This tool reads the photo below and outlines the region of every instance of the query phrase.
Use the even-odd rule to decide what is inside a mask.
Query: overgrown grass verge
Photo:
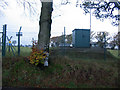
[[[114,57],[112,57],[110,53],[107,54],[107,58],[108,57],[106,61],[104,61],[104,57],[102,54],[96,53],[84,53],[72,52],[68,52],[65,54],[56,50],[51,51],[50,58],[50,65],[42,70],[38,67],[34,67],[36,66],[29,64],[26,58],[27,57],[22,57],[26,55],[24,55],[20,57],[4,57],[3,60],[3,87],[29,87],[48,88],[113,88],[118,87],[118,71],[117,73],[118,68],[117,63],[118,59]],[[25,52],[23,53],[27,53],[27,52],[24,48]]]
[[[7,47],[6,48],[6,55],[4,56],[8,57],[18,57],[18,47],[11,47],[13,48],[13,52],[10,47],[10,52],[9,53],[9,48],[8,50],[9,47]],[[25,57],[25,56],[29,56],[32,50],[30,47],[20,47],[20,56]],[[14,53],[14,54],[13,55],[13,53]],[[15,55],[16,56],[14,56],[14,55]]]

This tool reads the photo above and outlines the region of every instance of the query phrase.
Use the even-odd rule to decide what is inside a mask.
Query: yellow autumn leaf
[[[32,64],[34,64],[34,62],[29,62]]]
[[[36,60],[36,62],[39,62],[39,60]]]

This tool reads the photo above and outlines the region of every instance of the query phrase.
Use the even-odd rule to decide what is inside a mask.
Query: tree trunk
[[[51,17],[53,8],[52,7],[53,2],[42,2],[41,15],[40,16],[39,27],[38,42],[38,47],[37,45],[38,50],[42,49],[46,49],[45,46],[49,47],[50,38],[51,32],[51,25],[52,21]]]

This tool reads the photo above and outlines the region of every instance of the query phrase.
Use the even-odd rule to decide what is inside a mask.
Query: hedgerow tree
[[[90,9],[93,9],[94,10],[92,14],[98,19],[103,20],[107,18],[112,18],[112,25],[116,25],[115,26],[119,24],[118,21],[120,20],[120,16],[118,12],[116,11],[119,10],[120,10],[120,1],[116,0],[109,0],[111,1],[103,0],[97,0],[93,1],[95,0],[89,0],[91,1],[84,0],[83,5],[82,3],[80,7],[82,7],[84,9],[85,13],[90,13]]]
[[[120,43],[119,39],[120,41],[120,33],[116,33],[118,34],[113,35],[112,40],[110,43],[112,47],[113,50],[115,47],[115,46],[119,46],[119,41]]]
[[[98,32],[96,36],[95,37],[97,40],[97,44],[102,48],[104,48],[105,40],[106,37],[106,46],[108,43],[108,39],[109,41],[111,37],[109,37],[109,33],[108,32],[104,32],[104,35],[103,32]]]

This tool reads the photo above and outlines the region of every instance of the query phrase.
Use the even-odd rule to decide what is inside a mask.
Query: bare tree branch
[[[61,0],[61,5],[71,4],[70,3],[70,1],[68,0]]]
[[[3,10],[7,8],[8,6],[8,2],[5,0],[0,0],[0,16],[4,16],[5,15]]]
[[[102,1],[94,2],[85,2],[87,1],[83,2],[82,7],[84,9],[85,13],[90,13],[89,9],[90,11],[90,9],[94,9],[93,15],[98,19],[103,20],[107,18],[112,18],[112,24],[114,25],[118,25],[118,20],[120,20],[120,15],[118,14],[114,14],[114,10],[115,11],[120,9],[120,2],[105,2],[107,1],[101,2]]]
[[[0,3],[0,8],[1,6],[4,10],[8,5],[8,2],[5,0],[1,0]]]
[[[34,15],[38,14],[38,10],[37,5],[41,3],[40,2],[40,0],[39,1],[38,3],[37,1],[39,0],[16,0],[20,7],[22,5],[25,11],[26,10],[31,14],[29,15]]]

